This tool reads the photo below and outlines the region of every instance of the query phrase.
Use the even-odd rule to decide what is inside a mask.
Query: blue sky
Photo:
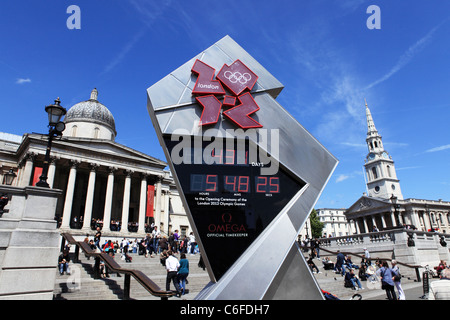
[[[366,98],[385,148],[394,159],[404,198],[410,198],[450,200],[450,131],[449,127],[450,89],[450,2],[438,0],[423,1],[351,0],[342,1],[320,0],[271,1],[267,0],[178,1],[160,0],[49,0],[43,1],[5,0],[0,2],[0,105],[3,120],[0,131],[21,135],[26,132],[46,132],[47,117],[43,108],[59,96],[65,108],[89,98],[90,92],[95,86],[99,91],[99,100],[109,108],[116,120],[117,142],[165,160],[146,109],[146,89],[172,71],[226,35],[230,35],[286,87],[276,99],[340,161],[315,208],[343,208],[352,205],[365,191],[363,171],[364,159],[367,154],[364,98]],[[69,30],[66,25],[69,5],[77,5],[81,10],[81,30]],[[381,12],[381,29],[367,29],[366,22],[371,15],[365,12],[370,5],[377,5]]]

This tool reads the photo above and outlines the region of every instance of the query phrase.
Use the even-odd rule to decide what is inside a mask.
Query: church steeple
[[[378,132],[375,126],[372,115],[366,101],[365,101],[367,128],[368,128],[366,140],[369,152],[366,158],[365,165],[364,164],[367,177],[367,187],[369,194],[369,196],[387,199],[394,195],[399,199],[403,199],[400,187],[399,181],[396,174],[394,163],[391,156],[384,149],[381,136]]]
[[[366,114],[367,124],[368,130],[367,134],[368,138],[369,136],[378,135],[378,132],[375,126],[370,110],[368,107],[366,100],[367,99],[363,99],[365,100]]]
[[[369,152],[372,152],[380,154],[384,151],[384,148],[382,142],[382,138],[379,134],[376,128],[369,108],[367,104],[367,102],[365,102],[366,110],[366,114],[367,126],[368,128],[366,140]]]

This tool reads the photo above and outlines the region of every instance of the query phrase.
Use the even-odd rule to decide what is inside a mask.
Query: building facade
[[[364,165],[367,192],[347,209],[326,208],[316,209],[320,222],[324,223],[323,237],[336,237],[391,229],[405,227],[421,231],[437,231],[443,233],[450,233],[450,202],[440,199],[436,200],[416,199],[412,198],[404,199],[392,156],[384,147],[382,137],[377,130],[370,110],[366,102],[365,107],[367,127],[367,134],[366,141],[368,150]],[[309,220],[303,228],[300,235],[303,240],[307,236]]]
[[[320,222],[324,223],[323,232],[323,237],[337,237],[349,235],[353,234],[355,232],[350,228],[352,227],[347,221],[345,214],[346,209],[335,209],[323,208],[321,209],[316,209],[317,214]]]
[[[441,200],[404,199],[397,176],[393,159],[383,147],[382,138],[376,128],[369,108],[366,103],[367,136],[366,140],[368,151],[365,161],[366,182],[368,194],[366,193],[345,211],[345,216],[356,233],[364,233],[395,228],[404,226],[421,231],[438,231],[444,233],[450,233],[450,202]]]
[[[89,99],[76,104],[69,109],[64,119],[66,127],[62,137],[53,140],[47,181],[51,188],[63,190],[63,195],[58,201],[55,218],[60,229],[81,233],[87,233],[99,226],[107,233],[136,236],[144,235],[152,223],[160,228],[163,234],[168,235],[176,229],[187,235],[191,230],[186,214],[174,182],[165,162],[115,142],[116,133],[114,117],[106,107],[98,101],[98,91],[94,88]],[[3,174],[11,169],[18,175],[13,185],[20,187],[36,184],[41,174],[48,141],[47,135],[35,134],[25,134],[21,137],[2,133],[0,137],[0,170]]]

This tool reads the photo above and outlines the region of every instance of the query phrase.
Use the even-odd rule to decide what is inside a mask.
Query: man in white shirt
[[[178,269],[180,265],[178,260],[177,258],[173,256],[173,252],[170,250],[166,253],[168,253],[168,257],[165,262],[166,270],[167,270],[166,285],[166,291],[170,291],[170,281],[172,280],[173,283],[178,296],[181,297],[181,290],[179,284],[177,280],[177,275]]]

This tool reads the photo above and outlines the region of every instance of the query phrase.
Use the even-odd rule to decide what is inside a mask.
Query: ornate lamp
[[[4,184],[8,185],[12,185],[12,183],[16,175],[13,170],[14,169],[10,169],[8,173],[4,174],[3,183]]]
[[[43,170],[38,183],[37,181],[36,186],[49,188],[47,181],[48,168],[50,160],[50,154],[52,143],[53,138],[57,136],[62,136],[62,132],[65,130],[65,126],[64,122],[60,121],[62,117],[67,113],[66,109],[61,106],[59,98],[57,98],[54,104],[46,106],[44,110],[48,113],[49,125],[49,136],[47,148],[44,163]]]

